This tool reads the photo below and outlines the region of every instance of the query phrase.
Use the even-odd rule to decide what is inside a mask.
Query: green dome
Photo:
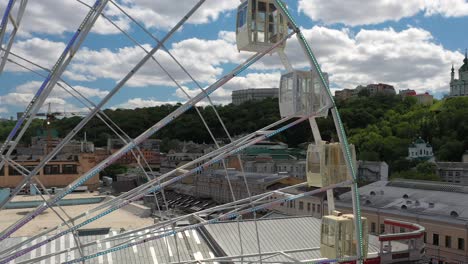
[[[419,138],[413,143],[418,144],[425,144],[426,142],[421,138]]]

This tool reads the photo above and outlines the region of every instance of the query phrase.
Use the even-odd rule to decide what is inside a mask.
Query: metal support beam
[[[28,0],[20,0],[20,2],[16,16],[12,15],[12,10],[17,0],[10,0],[5,11],[1,24],[0,33],[0,47],[6,47],[0,51],[0,76],[3,71],[10,51],[15,39],[17,33],[28,2]],[[8,24],[9,19],[13,28],[7,41],[4,43],[7,28]]]
[[[348,170],[351,174],[353,179],[352,188],[353,211],[355,218],[355,225],[356,235],[358,242],[356,246],[357,248],[357,262],[361,264],[366,256],[363,256],[363,240],[361,214],[357,181],[357,176],[356,169],[353,164],[350,150],[343,124],[330,90],[319,65],[312,50],[297,24],[289,12],[289,11],[285,5],[281,0],[275,0],[280,11],[288,21],[290,26],[297,34],[297,38],[310,64],[311,68],[317,72],[323,85],[327,92],[329,99],[333,106],[331,110],[333,117],[339,140],[341,144],[343,153]]]
[[[0,154],[2,154],[8,146],[9,147],[5,155],[8,159],[11,154],[28,128],[35,116],[54,87],[62,74],[73,58],[75,53],[81,45],[85,39],[95,22],[106,5],[108,0],[97,0],[91,11],[87,15],[78,29],[71,39],[59,58],[51,70],[51,72],[42,84],[27,107],[22,117],[17,122],[2,146],[0,148]],[[21,188],[27,183],[23,182],[15,188],[10,196],[2,202],[0,202],[0,209],[18,193]],[[33,176],[39,171],[36,167],[32,172]],[[0,163],[0,170],[3,166],[4,162],[3,159]],[[26,122],[23,127],[22,126],[24,122]]]

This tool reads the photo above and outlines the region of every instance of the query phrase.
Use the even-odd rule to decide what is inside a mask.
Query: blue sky
[[[286,0],[287,4],[301,26],[319,60],[324,71],[329,72],[332,90],[354,87],[358,85],[376,82],[390,83],[398,89],[414,89],[420,92],[429,91],[439,97],[448,92],[451,63],[457,68],[462,64],[464,50],[468,45],[466,30],[468,23],[468,3],[464,0],[426,0],[391,1],[377,0],[369,1],[349,0],[345,2],[336,0]],[[235,10],[240,1],[224,0],[207,0],[204,5],[183,28],[167,42],[166,47],[188,70],[203,87],[208,86],[251,55],[246,52],[238,52],[235,43]],[[106,94],[144,55],[142,51],[101,17],[62,77],[94,102],[99,102]],[[86,8],[74,0],[57,1],[49,0],[36,0],[29,3],[12,51],[48,68],[52,66],[87,12]],[[131,108],[152,106],[167,103],[184,102],[187,98],[154,62],[149,61],[142,69],[109,103],[105,108]],[[167,0],[119,0],[119,4],[157,38],[162,38],[167,32],[191,7],[196,0],[171,1]],[[5,71],[0,77],[0,117],[8,117],[23,109],[31,99],[33,94],[44,79],[8,63]],[[283,67],[275,54],[268,57],[214,93],[213,100],[220,104],[229,103],[232,90],[250,88],[277,87]],[[148,49],[156,44],[153,40],[110,4],[104,13]],[[198,93],[198,89],[163,50],[155,56],[192,97]],[[55,87],[48,101],[56,111],[86,111],[79,102],[72,98],[59,87]],[[296,68],[305,68],[307,64],[295,40],[291,39],[287,44],[286,53]],[[0,10],[2,15],[7,1],[1,1]],[[10,58],[26,66],[35,68],[16,58]]]

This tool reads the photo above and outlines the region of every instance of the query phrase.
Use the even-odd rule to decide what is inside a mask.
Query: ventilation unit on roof
[[[407,206],[406,205],[403,205],[402,204],[401,209],[406,210],[407,208]]]
[[[375,196],[377,194],[373,191],[371,191],[370,194],[371,196]]]

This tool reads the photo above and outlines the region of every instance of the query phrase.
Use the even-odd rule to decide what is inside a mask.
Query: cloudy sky
[[[332,90],[355,87],[360,84],[379,82],[393,84],[398,89],[414,89],[420,92],[429,91],[439,97],[448,91],[451,63],[457,68],[461,66],[464,50],[468,45],[466,26],[468,22],[468,2],[464,0],[408,0],[404,1],[380,0],[286,0],[290,9],[303,29],[324,71],[329,72]],[[166,45],[169,50],[204,88],[231,70],[251,54],[244,52],[238,53],[235,42],[235,13],[239,1],[229,0],[208,0]],[[76,89],[96,103],[100,101],[145,55],[143,50],[101,17],[98,21],[62,77]],[[74,0],[30,0],[12,51],[44,67],[51,68],[88,11],[87,7]],[[105,107],[107,108],[132,108],[187,101],[186,96],[154,61],[149,61]],[[157,38],[162,38],[182,17],[197,0],[118,0],[120,5]],[[9,117],[26,106],[44,79],[10,62],[0,77],[0,117]],[[213,94],[213,101],[222,104],[229,103],[232,90],[250,88],[277,87],[283,67],[276,55],[268,56],[242,75],[235,78]],[[109,3],[104,13],[149,51],[156,42]],[[155,57],[192,96],[198,93],[197,87],[165,51],[159,51]],[[60,87],[56,87],[48,100],[56,111],[83,111],[83,106]],[[308,66],[295,39],[291,39],[287,44],[286,52],[297,68]],[[41,73],[45,72],[16,58],[10,58]],[[0,1],[0,14],[4,13],[6,1]],[[85,0],[89,5],[95,1]]]

